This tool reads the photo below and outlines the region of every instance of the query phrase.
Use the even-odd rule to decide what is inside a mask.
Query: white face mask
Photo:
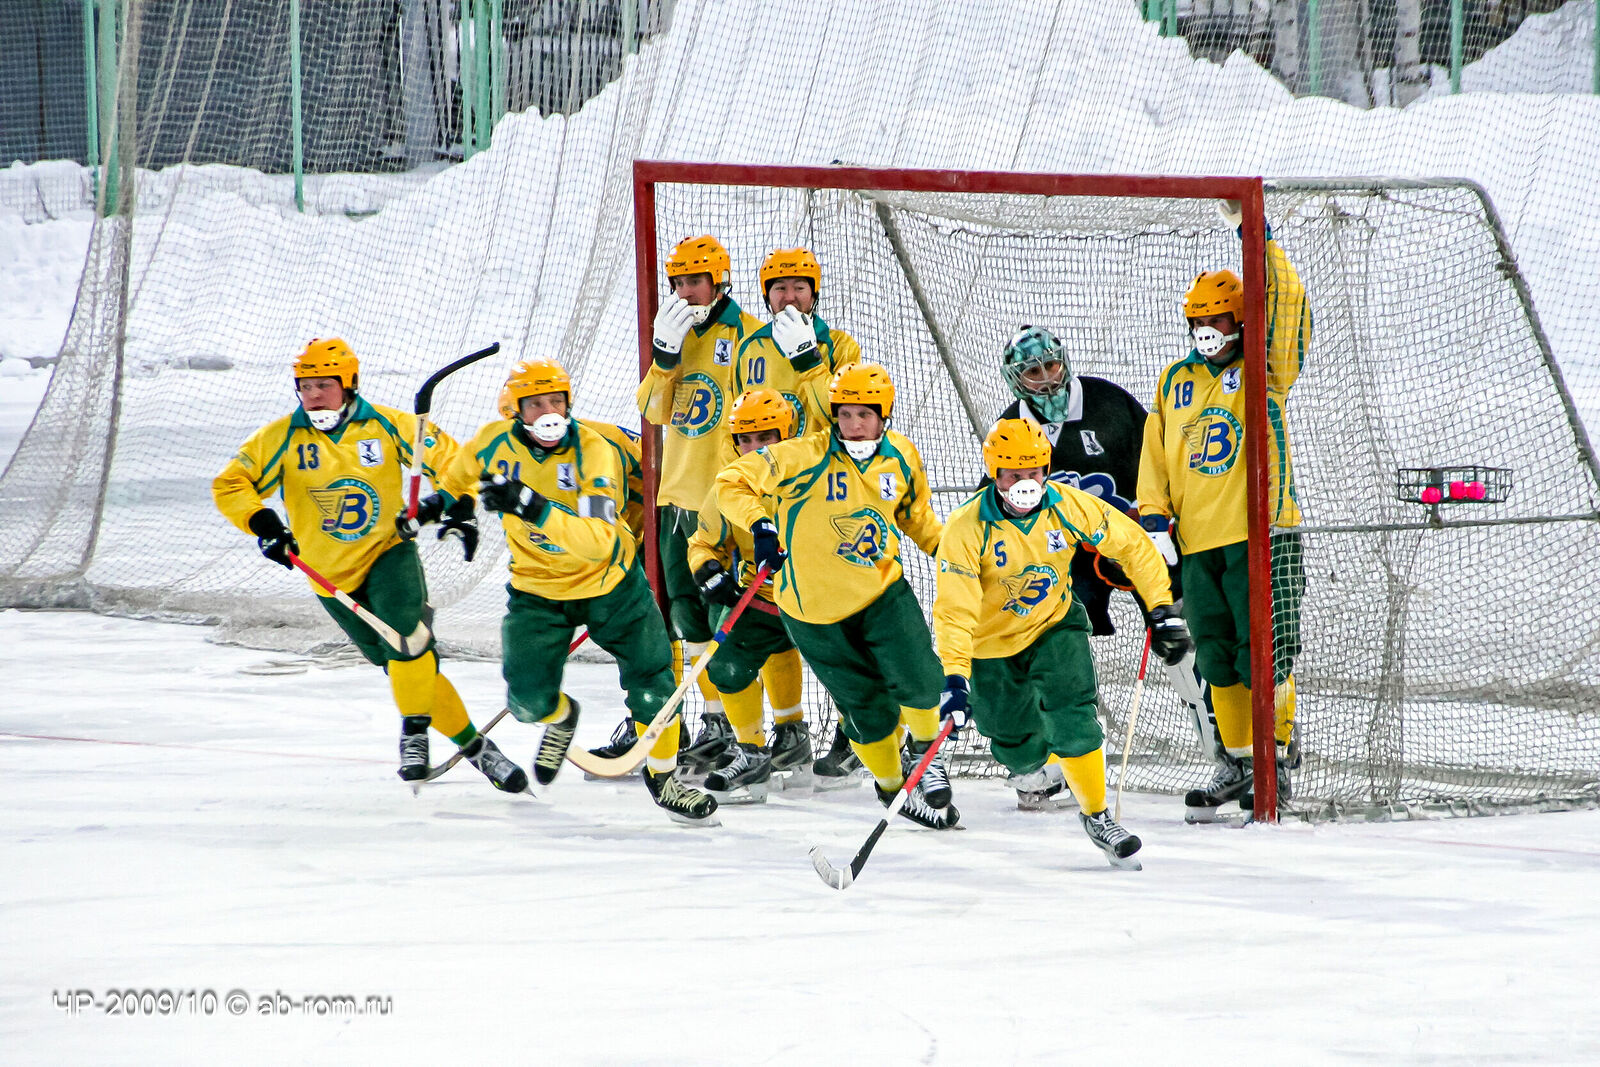
[[[711,305],[701,306],[691,305],[690,308],[693,324],[697,326],[703,325],[709,317],[711,309]]]
[[[849,440],[841,441],[849,457],[857,461],[863,461],[869,459],[877,453],[882,438],[881,435],[875,439],[855,441]]]
[[[345,409],[342,405],[340,408],[329,410],[306,411],[306,415],[313,426],[320,431],[327,432],[337,427],[344,417]]]
[[[1022,479],[1013,483],[1011,487],[1003,492],[1008,504],[1019,512],[1029,512],[1039,505],[1043,492],[1043,486],[1039,481],[1032,479]]]
[[[548,412],[539,416],[528,428],[534,439],[539,443],[548,447],[558,444],[566,434],[570,421],[568,417],[552,412]]]
[[[1203,326],[1191,330],[1196,349],[1202,356],[1209,358],[1219,353],[1228,343],[1238,340],[1241,334],[1237,331],[1228,335],[1224,335],[1213,327]]]

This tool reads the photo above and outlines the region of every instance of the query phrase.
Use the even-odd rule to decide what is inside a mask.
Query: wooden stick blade
[[[850,867],[837,867],[830,862],[823,853],[820,845],[813,845],[809,852],[814,869],[825,883],[838,890],[842,890],[850,886],[854,879],[854,873]]]

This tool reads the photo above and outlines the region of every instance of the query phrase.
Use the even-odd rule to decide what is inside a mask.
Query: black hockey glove
[[[756,521],[751,530],[754,542],[754,558],[758,567],[763,567],[774,573],[781,568],[786,558],[786,553],[780,548],[776,524],[771,519],[765,517]]]
[[[298,555],[299,547],[291,532],[286,528],[277,512],[270,508],[262,508],[251,516],[248,524],[251,532],[256,534],[260,550],[266,558],[286,568],[292,569],[293,565],[290,560],[290,553]]]
[[[415,518],[408,518],[404,509],[395,518],[396,533],[404,540],[414,539],[423,526],[439,521],[445,509],[443,497],[436,493],[422,498],[418,502],[417,512]]]
[[[948,719],[953,720],[952,735],[958,734],[969,722],[969,686],[968,679],[959,675],[947,675],[939,710],[941,720]]]
[[[1194,646],[1184,620],[1171,605],[1153,607],[1149,613],[1151,628],[1151,649],[1167,666],[1177,665]]]
[[[549,501],[535,490],[519,482],[508,481],[502,474],[481,478],[479,498],[485,509],[513,515],[528,522],[541,522],[549,510]]]
[[[695,571],[693,576],[702,598],[710,606],[722,606],[735,607],[743,594],[734,575],[726,570],[721,563],[715,560],[709,560]]]
[[[465,561],[470,562],[474,559],[479,541],[479,530],[476,515],[476,505],[473,497],[466,496],[456,499],[443,515],[441,528],[437,536],[441,541],[447,537],[457,537],[461,540]]]

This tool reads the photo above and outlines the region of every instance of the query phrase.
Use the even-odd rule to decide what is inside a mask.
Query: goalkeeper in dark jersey
[[[1000,369],[1016,400],[1000,414],[1000,419],[1021,418],[1038,424],[1051,444],[1050,479],[1087,492],[1137,521],[1136,491],[1147,410],[1128,390],[1105,378],[1073,375],[1070,361],[1059,339],[1044,327],[1023,325],[1004,349]],[[1069,563],[1073,596],[1087,611],[1093,637],[1116,633],[1108,610],[1113,589],[1123,589],[1133,595],[1148,623],[1148,614],[1121,567],[1086,546],[1079,546]],[[1167,669],[1171,683],[1188,708],[1207,753],[1220,762],[1226,758],[1218,742],[1203,682],[1198,678],[1192,651],[1182,662]],[[1027,810],[1047,806],[1053,798],[1063,795],[1064,783],[1054,760],[1046,769],[1048,781],[1040,790],[1018,790],[1019,806]],[[1165,556],[1173,595],[1182,597],[1176,553]]]

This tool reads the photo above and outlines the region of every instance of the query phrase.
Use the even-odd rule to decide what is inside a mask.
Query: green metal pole
[[[100,154],[105,163],[102,184],[102,213],[108,215],[114,213],[120,190],[118,159],[117,87],[120,69],[117,45],[117,11],[116,0],[100,0],[98,43],[99,114],[103,120],[103,133],[104,143]]]
[[[290,0],[291,106],[293,153],[294,196],[297,210],[304,213],[304,174],[302,106],[302,69],[300,0]]]
[[[477,61],[477,69],[475,78],[477,90],[476,115],[478,130],[477,143],[480,151],[490,147],[491,135],[494,116],[491,110],[493,97],[490,67],[490,20],[488,0],[475,0],[477,11],[474,29],[474,42]]]
[[[98,94],[95,31],[94,0],[82,0],[83,39],[85,74],[85,93],[87,144],[86,164],[93,171],[99,166]],[[98,175],[94,177],[98,187]]]
[[[490,20],[491,78],[492,91],[491,106],[491,139],[493,123],[507,112],[507,67],[505,42],[503,34],[503,16],[504,0],[490,0]]]
[[[1320,0],[1308,0],[1307,14],[1308,24],[1307,30],[1308,38],[1307,60],[1308,70],[1308,92],[1312,95],[1320,95],[1322,91],[1322,41],[1320,13]]]
[[[1176,36],[1178,31],[1177,20],[1177,0],[1163,0],[1163,36],[1171,37]]]
[[[1450,81],[1452,94],[1460,93],[1461,85],[1461,71],[1463,56],[1464,16],[1464,0],[1451,0],[1450,11]]]
[[[461,100],[461,142],[464,161],[470,159],[475,151],[474,105],[475,101],[475,67],[474,24],[475,0],[461,0],[458,34],[458,72]]]

